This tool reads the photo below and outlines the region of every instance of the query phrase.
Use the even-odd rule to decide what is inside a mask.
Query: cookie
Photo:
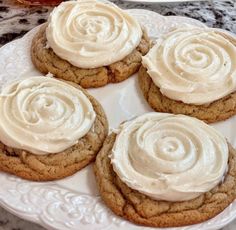
[[[210,191],[192,200],[181,202],[156,201],[130,188],[121,181],[113,170],[109,156],[113,147],[117,135],[113,133],[109,135],[104,143],[103,147],[97,156],[95,166],[94,164],[94,169],[100,193],[106,205],[116,214],[134,223],[152,227],[175,227],[200,223],[214,217],[225,209],[236,197],[236,169],[235,165],[236,161],[236,152],[229,143],[229,154],[228,169],[223,182]]]
[[[0,143],[0,171],[10,173],[25,179],[37,181],[48,181],[52,180],[59,179],[69,176],[77,172],[83,168],[91,162],[95,160],[96,155],[102,146],[108,132],[108,124],[106,116],[101,105],[97,101],[96,99],[91,96],[83,89],[77,85],[73,83],[73,86],[81,90],[89,99],[94,109],[96,116],[93,126],[86,135],[79,139],[77,143],[64,151],[55,154],[41,155],[36,155],[24,150],[12,148]]]
[[[169,98],[165,96],[161,93],[159,88],[156,86],[144,67],[141,66],[138,74],[139,76],[139,85],[142,92],[146,100],[151,107],[156,111],[160,112],[164,112],[178,114],[183,114],[198,118],[208,123],[211,123],[228,119],[230,117],[236,114],[236,92],[230,94],[223,98],[213,102],[209,104],[200,105],[186,104],[180,101],[176,101]]]
[[[115,83],[120,82],[126,79],[136,72],[137,72],[141,64],[141,57],[147,53],[150,47],[150,42],[145,32],[143,32],[143,36],[140,43],[136,49],[132,53],[122,60],[107,66],[91,69],[84,69],[76,67],[71,64],[67,61],[62,59],[55,54],[51,48],[47,48],[47,40],[45,31],[47,26],[45,23],[40,29],[33,39],[31,49],[31,58],[33,63],[37,69],[43,73],[47,74],[48,72],[52,73],[55,77],[74,82],[80,85],[85,88],[96,87],[100,87],[105,85],[109,83]]]
[[[236,39],[226,31],[213,28],[182,27],[166,34],[159,38],[156,43],[150,50],[147,55],[142,58],[142,67],[139,73],[139,82],[144,95],[148,102],[154,110],[162,112],[168,112],[176,114],[183,114],[196,117],[209,123],[224,120],[230,117],[236,113],[235,104],[235,96],[236,84],[234,80],[234,73],[236,66],[235,58],[236,52]]]

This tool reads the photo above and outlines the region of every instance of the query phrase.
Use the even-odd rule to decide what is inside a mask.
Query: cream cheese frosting
[[[219,99],[220,99],[236,90],[236,39],[222,30],[220,31],[215,29],[205,28],[199,28],[193,27],[174,30],[158,39],[156,44],[143,59],[142,62],[143,66],[147,68],[147,71],[156,86],[160,88],[161,93],[171,99],[181,101],[187,104],[193,104],[200,105],[210,103]]]
[[[161,113],[147,113],[121,125],[117,131],[117,136],[112,150],[111,161],[114,170],[121,180],[131,188],[136,190],[156,200],[177,201],[183,201],[193,199],[204,193],[209,191],[222,181],[224,174],[227,170],[228,154],[228,146],[224,137],[212,127],[197,119],[182,115],[176,115]]]
[[[70,62],[71,64],[80,68],[95,68],[112,64],[123,59],[135,49],[141,41],[142,31],[140,26],[136,19],[131,16],[127,13],[113,4],[104,3],[99,1],[91,0],[79,0],[77,1],[72,1],[64,2],[54,9],[49,18],[49,24],[46,30],[46,35],[48,44],[58,56]]]
[[[39,76],[27,78],[13,82],[5,87],[0,94],[0,141],[6,145],[15,148],[26,150],[32,153],[40,155],[56,153],[60,152],[68,148],[77,143],[78,139],[87,134],[94,122],[96,114],[90,101],[82,91],[62,81],[57,80],[53,78]]]

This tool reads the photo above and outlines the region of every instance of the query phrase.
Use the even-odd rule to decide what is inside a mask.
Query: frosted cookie
[[[154,227],[175,227],[196,224],[207,220],[214,217],[226,208],[236,197],[236,152],[219,132],[200,120],[182,115],[177,115],[161,113],[147,113],[131,121],[126,122],[120,126],[117,130],[108,136],[102,148],[97,156],[94,168],[98,186],[102,198],[107,206],[116,214],[134,223]]]
[[[210,123],[226,119],[236,113],[236,58],[236,39],[226,32],[208,28],[185,28],[183,29],[178,29],[161,37],[147,55],[143,57],[142,64],[139,73],[139,79],[140,87],[146,100],[154,110],[161,112],[167,112],[177,114],[183,114],[193,116]]]
[[[0,171],[7,172],[29,180],[41,181],[45,181],[63,178],[72,175],[94,160],[104,141],[107,135],[108,127],[106,116],[100,104],[84,90],[75,84],[70,84],[64,81],[60,81],[53,78],[45,77],[31,77],[16,81],[5,87],[0,95]]]
[[[138,70],[141,64],[141,57],[147,53],[150,47],[149,39],[135,18],[113,4],[108,4],[93,0],[72,1],[64,2],[54,9],[50,16],[47,24],[41,27],[40,31],[36,34],[32,42],[31,51],[32,61],[38,70],[44,73],[50,72],[56,77],[75,82],[85,88],[103,86],[111,82],[114,83],[125,80]]]

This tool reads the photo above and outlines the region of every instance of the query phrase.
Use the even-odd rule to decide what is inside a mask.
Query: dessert
[[[104,143],[103,147],[97,156],[94,169],[100,193],[107,206],[115,213],[137,224],[156,227],[174,227],[194,224],[202,222],[212,218],[225,209],[236,197],[236,170],[235,166],[236,152],[221,134],[213,128],[198,119],[182,115],[177,115],[153,112],[145,114],[125,123],[121,124],[119,128],[109,135]]]
[[[141,64],[141,57],[148,52],[150,44],[149,40],[145,32],[134,18],[124,11],[112,3],[106,3],[94,0],[80,0],[64,2],[54,9],[49,18],[48,23],[42,26],[32,41],[31,53],[32,61],[38,70],[45,74],[49,72],[59,78],[75,82],[85,88],[103,86],[111,82],[119,82],[126,79],[138,70]]]
[[[62,81],[49,77],[38,76],[40,77],[31,77],[15,81],[5,87],[0,95],[0,171],[11,173],[26,179],[38,181],[45,181],[63,178],[71,175],[78,171],[94,160],[103,143],[108,131],[107,119],[101,106],[97,101],[84,90],[75,84]]]
[[[236,62],[235,58],[236,52],[236,39],[228,33],[222,30],[206,28],[184,28],[175,30],[158,39],[157,43],[142,60],[142,66],[139,72],[139,79],[140,87],[146,100],[154,110],[161,112],[167,112],[177,114],[183,114],[193,116],[210,123],[226,119],[236,113]]]

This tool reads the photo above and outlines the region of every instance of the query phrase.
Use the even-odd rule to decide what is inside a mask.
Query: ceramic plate
[[[138,226],[128,222],[114,215],[102,202],[97,190],[92,168],[92,164],[74,175],[65,179],[52,182],[42,183],[31,182],[23,180],[11,175],[0,173],[0,205],[12,213],[24,219],[40,224],[48,229],[75,230],[88,230],[123,229],[136,230],[153,229]],[[145,102],[137,84],[137,74],[123,82],[118,84],[111,84],[101,88],[88,90],[92,95],[100,101],[104,108],[107,115],[111,128],[117,127],[120,122],[152,110]],[[30,47],[32,38],[39,28],[35,28],[21,39],[9,43],[0,49],[0,88],[12,80],[27,76],[40,74],[33,66],[30,59]],[[128,11],[132,14],[146,26],[148,32],[152,38],[155,38],[179,25],[185,25],[205,26],[196,20],[180,17],[164,17],[156,13],[150,11],[133,9]],[[236,202],[234,202],[218,216],[206,222],[196,225],[189,226],[181,228],[181,230],[213,230],[223,227],[236,217]],[[236,139],[234,133],[234,127],[236,123],[236,116],[226,121],[213,125],[225,135],[232,144],[236,147]],[[167,230],[180,230],[180,228],[168,228]]]

